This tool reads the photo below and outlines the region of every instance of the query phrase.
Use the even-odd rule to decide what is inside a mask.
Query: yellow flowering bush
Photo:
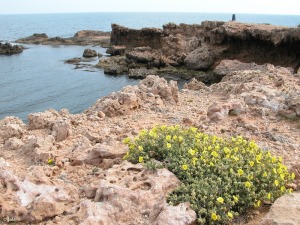
[[[282,164],[282,158],[274,156],[268,151],[265,151],[260,148],[252,141],[247,141],[241,136],[225,139],[215,136],[202,133],[193,127],[185,129],[178,126],[163,126],[157,126],[150,130],[144,130],[134,139],[126,138],[123,142],[129,146],[129,150],[123,158],[134,163],[143,163],[150,168],[154,168],[158,166],[167,168],[175,174],[181,181],[181,185],[168,196],[169,204],[175,205],[184,202],[190,202],[192,208],[197,214],[197,224],[229,224],[235,216],[245,212],[251,208],[256,208],[260,207],[262,201],[273,201],[284,193],[292,192],[285,186],[292,181],[295,175],[288,172],[287,167]]]

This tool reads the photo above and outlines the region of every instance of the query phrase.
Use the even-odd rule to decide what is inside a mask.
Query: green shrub
[[[168,127],[163,125],[155,127],[151,131],[144,130],[134,139],[126,138],[123,142],[129,146],[129,150],[123,158],[134,163],[144,163],[148,168],[165,167],[174,173],[181,181],[181,185],[168,196],[168,200],[169,204],[176,205],[182,202],[190,202],[192,208],[197,214],[197,220],[198,224],[228,224],[236,216],[254,207],[259,207],[262,201],[273,201],[283,194],[292,191],[286,189],[286,184],[290,182],[294,179],[295,174],[289,174],[286,166],[281,163],[282,158],[273,156],[267,151],[262,150],[252,141],[247,141],[240,136],[229,139],[223,139],[219,137],[201,133],[195,128],[184,129],[178,126],[172,126]]]

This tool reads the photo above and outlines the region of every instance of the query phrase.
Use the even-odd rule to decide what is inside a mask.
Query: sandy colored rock
[[[273,205],[271,207],[270,211],[263,220],[260,224],[261,225],[296,225],[300,224],[300,213],[299,215],[300,207],[300,194],[298,193],[294,193],[290,194],[287,194],[277,199]]]

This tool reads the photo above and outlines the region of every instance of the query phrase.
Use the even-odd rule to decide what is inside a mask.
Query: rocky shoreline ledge
[[[0,55],[9,55],[22,53],[24,49],[24,47],[20,45],[12,45],[9,43],[4,43],[4,44],[0,42]]]

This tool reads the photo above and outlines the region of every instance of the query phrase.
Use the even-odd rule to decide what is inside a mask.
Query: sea
[[[7,116],[17,116],[27,123],[27,115],[34,112],[41,112],[51,108],[57,110],[66,108],[72,113],[80,113],[95,103],[97,99],[120,90],[125,86],[138,84],[138,80],[129,79],[127,75],[112,76],[106,75],[102,69],[92,68],[100,59],[95,59],[88,63],[90,69],[84,68],[75,69],[74,65],[64,63],[65,60],[76,57],[81,57],[85,48],[91,48],[107,57],[105,53],[106,49],[96,46],[55,46],[33,45],[23,45],[27,48],[20,54],[8,56],[0,56],[0,120]],[[52,14],[34,14],[0,15],[0,42],[13,42],[18,39],[29,36],[35,33],[45,33],[50,37],[70,37],[80,30],[90,30],[111,31],[111,24],[115,23],[132,28],[153,27],[160,28],[165,24],[170,22],[177,23],[198,24],[206,20],[228,21],[232,19],[232,14],[224,13],[158,13],[84,13]],[[295,27],[300,24],[300,15],[274,15],[236,14],[236,21],[251,23],[260,23]]]

